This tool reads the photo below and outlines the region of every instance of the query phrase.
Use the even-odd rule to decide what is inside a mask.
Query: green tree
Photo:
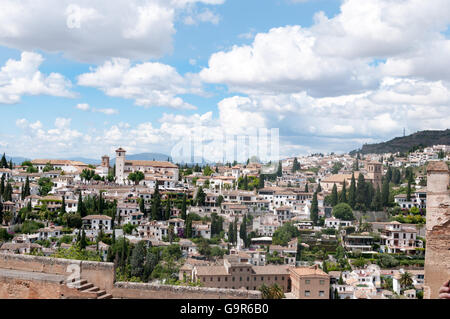
[[[411,275],[409,272],[405,271],[405,272],[401,274],[399,282],[402,288],[407,288],[413,285],[413,280]]]
[[[77,214],[82,218],[86,216],[87,216],[87,210],[83,202],[81,192],[80,190],[79,195],[77,209]]]
[[[353,220],[354,220],[354,216],[352,210],[352,209],[349,204],[344,203],[340,203],[334,207],[332,212],[333,216],[339,219],[348,221]]]
[[[50,178],[46,177],[42,177],[38,180],[39,190],[39,194],[42,196],[46,196],[52,189],[54,185]]]
[[[145,177],[144,173],[140,171],[135,171],[137,172],[133,172],[128,175],[128,179],[133,182],[134,182],[135,185],[138,185],[140,182],[141,181],[145,179]]]
[[[197,206],[204,206],[205,204],[206,198],[206,194],[204,192],[202,187],[199,187],[198,191],[197,192],[195,201],[196,201]]]
[[[185,237],[188,238],[192,238],[192,218],[191,214],[188,214],[186,218],[185,229]]]
[[[4,152],[0,162],[0,168],[8,168],[8,165],[5,154]]]
[[[390,192],[389,187],[389,183],[387,179],[384,179],[382,186],[381,196],[382,200],[382,203],[383,207],[384,207],[388,206],[389,202]]]
[[[89,181],[94,177],[95,173],[95,171],[91,169],[83,169],[81,175],[80,173],[80,177],[82,180]]]
[[[276,175],[279,177],[283,176],[282,175],[282,163],[283,162],[279,161]]]
[[[406,195],[407,195],[406,199],[407,201],[411,201],[411,181],[408,181],[407,187],[407,191]]]
[[[343,185],[342,190],[339,194],[339,203],[347,203],[347,195],[346,184],[345,179]]]
[[[147,214],[145,207],[145,203],[144,198],[140,198],[139,202],[140,208],[140,212],[144,214],[144,218],[145,216],[146,218]]]
[[[246,247],[248,246],[247,233],[247,229],[246,216],[243,216],[243,220],[240,226],[240,237],[244,244],[244,247]]]
[[[135,246],[132,251],[132,253],[130,262],[131,270],[131,276],[142,277],[144,273],[144,266],[146,254],[146,245],[144,241],[139,241]]]
[[[314,224],[316,226],[319,218],[318,212],[319,214],[318,202],[317,195],[317,191],[316,191],[313,196],[312,203],[311,201],[310,217]]]
[[[187,206],[187,202],[186,204],[187,198],[186,193],[183,193],[182,205],[181,210],[181,217],[185,222],[186,220],[186,216]]]
[[[164,218],[166,221],[170,219],[171,213],[171,201],[169,197],[166,201],[166,207],[165,214],[165,218]]]
[[[293,162],[292,171],[294,173],[300,170],[300,168],[301,168],[299,163],[297,159],[297,157],[295,157]]]
[[[331,198],[331,203],[330,203],[332,207],[336,206],[338,203],[338,195],[337,188],[336,184],[334,184],[332,189]]]
[[[356,189],[356,201],[355,208],[362,210],[365,210],[366,206],[365,207],[367,193],[366,195],[366,186],[365,182],[364,175],[360,173],[358,177],[358,181]]]
[[[354,175],[354,173],[353,172],[350,185],[348,195],[348,204],[353,208],[355,207],[356,203],[356,183]]]
[[[158,183],[156,183],[156,185],[152,198],[151,212],[151,216],[152,220],[160,220],[161,218],[161,198],[160,196]]]

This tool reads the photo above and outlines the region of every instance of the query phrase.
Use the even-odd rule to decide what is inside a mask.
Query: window
[[[310,296],[310,291],[308,290],[305,291],[305,295],[306,297]]]
[[[319,296],[322,297],[324,296],[324,291],[319,291]]]
[[[325,280],[320,280],[320,285],[324,285],[325,284]]]
[[[240,281],[242,281],[242,277],[240,277]]]
[[[310,280],[305,280],[305,284],[310,284]]]

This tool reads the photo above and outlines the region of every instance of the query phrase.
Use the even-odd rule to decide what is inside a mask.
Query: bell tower
[[[115,151],[116,153],[116,167],[115,172],[116,182],[120,184],[124,184],[124,175],[125,161],[125,157],[126,151],[120,147],[120,148]]]

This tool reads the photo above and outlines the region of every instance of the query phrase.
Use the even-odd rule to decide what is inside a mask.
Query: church
[[[121,147],[116,150],[116,167],[115,172],[116,182],[120,184],[129,184],[128,175],[133,172],[140,171],[144,173],[145,179],[143,182],[145,185],[145,180],[169,180],[177,183],[179,176],[179,171],[178,166],[172,163],[164,161],[155,161],[133,160],[126,160],[126,151]]]

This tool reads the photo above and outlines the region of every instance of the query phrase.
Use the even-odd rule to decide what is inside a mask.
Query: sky
[[[0,0],[0,153],[31,158],[62,158],[77,157],[98,158],[105,154],[113,156],[115,148],[122,147],[130,154],[149,152],[172,154],[175,146],[188,136],[202,136],[216,141],[224,136],[247,136],[263,129],[279,129],[279,155],[283,157],[332,152],[340,153],[359,148],[365,143],[379,142],[420,130],[450,128],[450,72],[450,0],[116,0],[112,6],[110,1],[66,0]],[[210,147],[207,152],[221,157],[221,147]]]

